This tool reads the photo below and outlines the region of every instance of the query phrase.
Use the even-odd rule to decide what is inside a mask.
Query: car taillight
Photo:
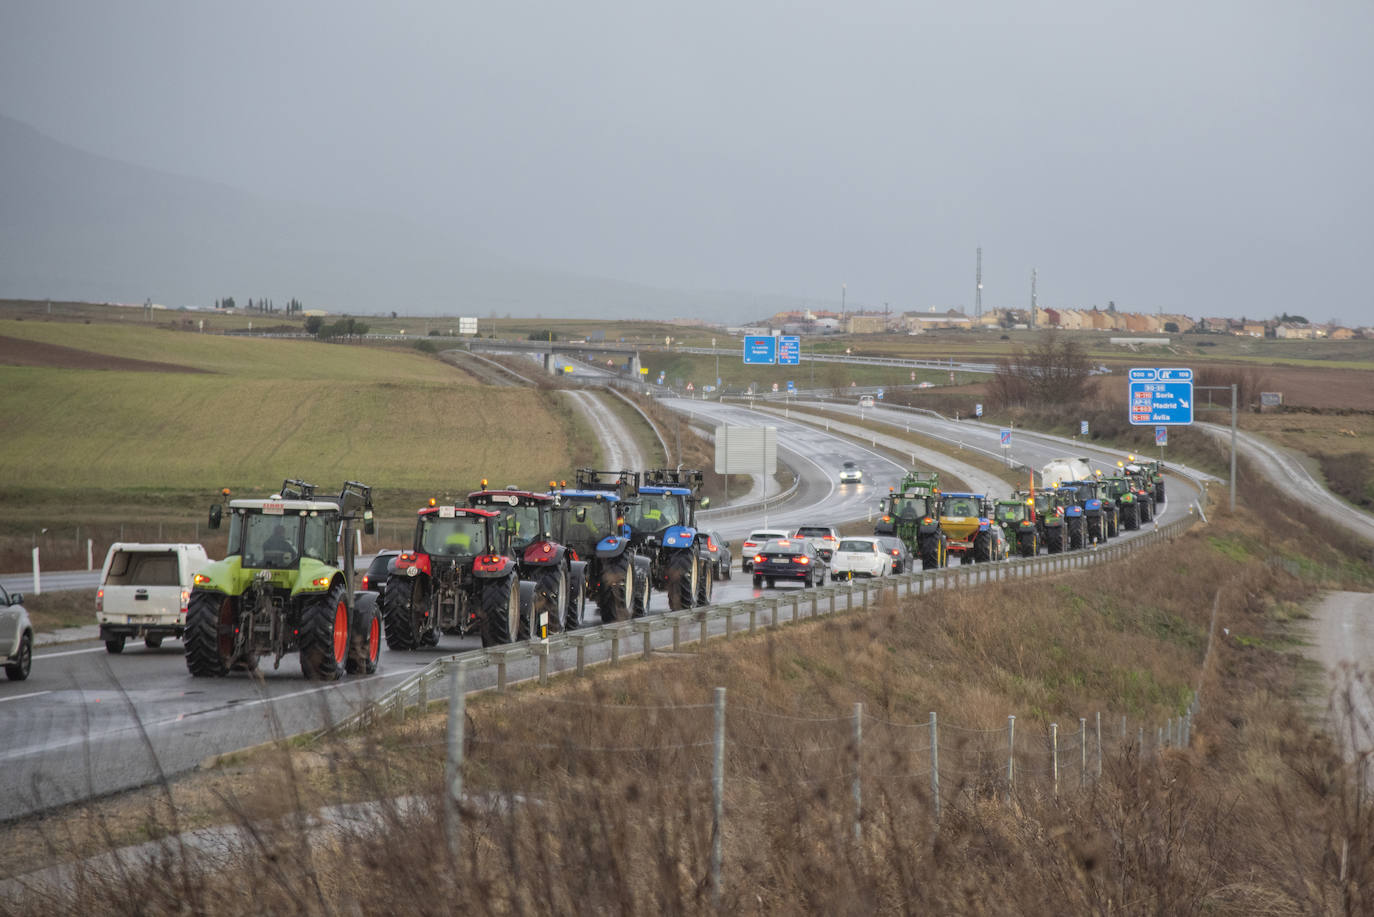
[[[98,612],[103,610],[103,587],[98,589],[95,602],[96,609]]]
[[[810,558],[803,556],[794,556],[791,562],[805,565],[810,563]]]
[[[369,576],[365,573],[361,581],[361,589],[365,591],[368,589],[369,583]]]
[[[714,552],[718,549],[715,544],[712,540],[708,538],[707,545],[709,551]]]
[[[753,563],[761,563],[765,562],[765,557],[761,554],[756,554],[753,558]]]
[[[182,590],[180,595],[181,601],[180,613],[183,615],[187,614],[189,601],[189,590]]]

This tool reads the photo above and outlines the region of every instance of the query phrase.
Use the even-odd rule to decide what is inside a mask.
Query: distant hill
[[[307,308],[359,313],[565,315],[584,317],[695,317],[733,321],[764,316],[797,303],[775,296],[662,290],[609,279],[568,274],[510,262],[438,231],[386,215],[269,200],[213,182],[169,174],[83,152],[47,137],[25,124],[0,115],[0,297],[142,302],[148,299],[171,306],[209,305],[222,296],[299,298]]]

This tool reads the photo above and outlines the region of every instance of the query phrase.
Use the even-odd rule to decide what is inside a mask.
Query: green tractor
[[[1143,471],[1148,477],[1150,482],[1153,486],[1153,496],[1156,504],[1161,504],[1165,502],[1164,464],[1162,460],[1139,463]],[[1135,457],[1131,455],[1132,463]]]
[[[940,492],[938,486],[938,474],[933,472],[927,477],[921,477],[920,472],[912,470],[905,476],[899,489],[892,490],[879,506],[881,514],[875,522],[875,535],[895,535],[906,544],[913,557],[920,557],[923,569],[943,568],[948,562],[948,540],[940,525]]]
[[[1002,528],[1009,543],[1020,556],[1033,557],[1038,554],[1040,539],[1036,518],[1036,510],[1035,501],[1027,497],[996,501],[994,505],[994,522]]]
[[[1064,513],[1067,500],[1062,497],[1055,488],[1036,489],[1033,498],[1025,492],[1016,492],[1015,498],[1029,501],[1034,500],[1034,517],[1039,543],[1045,546],[1047,553],[1052,554],[1065,552],[1068,538]]]
[[[273,655],[275,669],[288,652],[298,652],[302,673],[309,679],[335,680],[344,672],[370,675],[377,670],[382,628],[374,594],[354,599],[353,527],[360,513],[365,533],[374,532],[370,486],[347,481],[338,497],[316,497],[314,485],[288,478],[278,493],[266,499],[228,500],[229,527],[227,556],[195,573],[183,640],[188,671],[195,677],[218,677],[235,670],[256,671],[260,656]],[[226,508],[217,503],[210,508],[209,527],[219,528]]]

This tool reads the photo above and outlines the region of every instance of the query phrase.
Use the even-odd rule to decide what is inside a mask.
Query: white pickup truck
[[[101,636],[109,653],[121,653],[128,638],[142,638],[149,649],[156,649],[168,636],[180,638],[184,631],[188,602],[194,574],[209,562],[205,549],[199,544],[156,544],[119,542],[111,545],[105,559],[96,600],[96,610]]]

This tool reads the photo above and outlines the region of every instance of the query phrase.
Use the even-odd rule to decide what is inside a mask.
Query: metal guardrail
[[[636,635],[641,637],[640,653],[645,660],[653,657],[652,634],[672,630],[672,651],[677,652],[684,641],[691,642],[690,630],[696,628],[695,642],[703,645],[711,636],[709,623],[724,620],[723,638],[729,639],[736,631],[736,622],[745,618],[748,634],[762,627],[775,628],[838,611],[841,596],[846,611],[868,607],[886,599],[925,595],[938,589],[966,589],[997,582],[1064,574],[1117,561],[1131,554],[1179,536],[1201,518],[1197,513],[1188,516],[1117,544],[1106,543],[1073,552],[922,571],[879,578],[843,582],[817,588],[787,591],[733,602],[655,614],[625,622],[597,625],[535,641],[469,651],[436,659],[419,672],[380,695],[357,712],[318,734],[330,734],[364,727],[389,715],[403,719],[408,708],[425,709],[432,699],[443,699],[442,692],[431,690],[456,667],[466,670],[497,667],[497,691],[504,691],[508,685],[507,673],[510,663],[538,658],[538,682],[546,685],[550,675],[550,657],[567,650],[575,650],[574,673],[583,675],[587,666],[587,647],[609,643],[609,664],[615,665]]]

